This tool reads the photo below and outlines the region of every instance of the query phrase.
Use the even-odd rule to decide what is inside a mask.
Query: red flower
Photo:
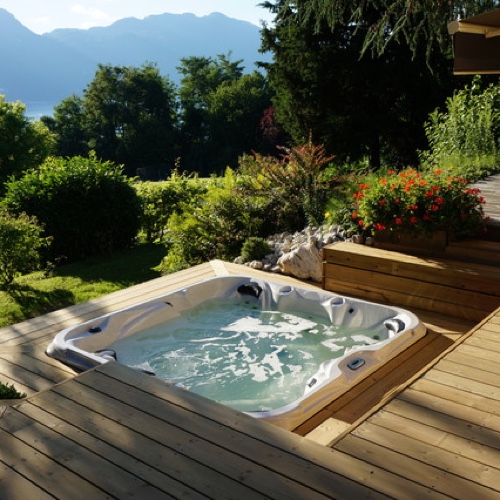
[[[386,205],[386,201],[384,200],[379,200],[379,204],[380,206],[384,206]]]
[[[386,226],[380,223],[376,223],[374,226],[375,229],[379,231],[382,231],[386,229]]]
[[[411,224],[417,224],[418,222],[418,218],[414,216],[410,219]]]
[[[403,223],[403,219],[399,217],[396,217],[394,221],[396,225],[401,225]]]

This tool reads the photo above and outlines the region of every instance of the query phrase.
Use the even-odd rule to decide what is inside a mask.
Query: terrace
[[[2,498],[72,498],[90,495],[94,498],[176,498],[185,496],[203,498],[500,498],[500,369],[497,362],[500,351],[500,295],[498,263],[500,243],[493,241],[472,241],[453,244],[441,255],[409,255],[405,252],[376,249],[343,243],[325,249],[325,288],[345,294],[403,306],[417,313],[429,328],[425,337],[292,432],[255,419],[113,362],[79,375],[43,353],[55,333],[71,325],[214,276],[238,274],[264,276],[258,271],[217,260],[0,330],[0,379],[28,393],[27,399],[7,402],[0,409],[0,491]],[[488,214],[496,221],[498,176],[480,186],[487,200]],[[318,286],[283,276],[272,276],[272,280],[312,287]]]

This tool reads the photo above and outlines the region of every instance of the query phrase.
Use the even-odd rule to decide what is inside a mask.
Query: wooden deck
[[[496,362],[500,353],[500,310],[471,330],[472,322],[425,311],[418,311],[431,330],[424,339],[320,412],[293,433],[252,418],[113,362],[79,375],[44,355],[46,345],[61,328],[213,276],[229,274],[263,275],[257,271],[216,261],[0,330],[0,380],[11,382],[30,395],[27,399],[0,408],[0,498],[143,498],[357,498],[500,498],[500,370]],[[269,279],[315,287],[291,278],[265,275]]]
[[[500,174],[496,174],[475,183],[473,187],[480,189],[482,195],[486,202],[484,207],[486,215],[490,218],[488,225],[488,234],[485,236],[492,241],[500,242]]]
[[[354,456],[372,466],[367,484],[374,484],[376,475],[394,474],[397,479],[390,481],[394,488],[389,492],[389,485],[383,491],[397,498],[414,491],[411,482],[429,489],[423,496],[410,494],[409,498],[440,497],[487,499],[500,498],[500,369],[498,363],[500,352],[500,312],[496,311],[487,321],[479,325],[432,364],[415,377],[413,382],[386,405],[372,410],[373,414],[332,444],[335,450]],[[409,483],[402,489],[401,476]]]

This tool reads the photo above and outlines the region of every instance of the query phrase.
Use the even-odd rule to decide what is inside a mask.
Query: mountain
[[[4,9],[0,9],[0,58],[1,62],[0,81],[0,92],[6,95],[7,101],[24,100],[57,101],[65,97],[74,90],[81,89],[81,83],[90,79],[94,71],[95,63],[82,55],[75,56],[74,50],[55,40],[35,34],[26,28]]]
[[[0,9],[0,58],[2,65],[0,76],[0,91],[9,101],[20,100],[24,102],[45,101],[56,103],[74,93],[81,95],[84,89],[93,78],[98,64],[140,66],[146,62],[156,63],[163,75],[167,76],[175,83],[180,82],[176,68],[182,58],[192,56],[215,57],[220,54],[231,54],[231,61],[242,60],[246,72],[253,72],[256,61],[269,61],[269,56],[259,53],[260,41],[260,28],[250,23],[229,18],[219,13],[198,17],[192,14],[166,14],[149,16],[142,20],[131,18],[122,19],[109,26],[84,30],[74,29],[58,29],[42,35],[37,35],[26,28],[5,9]]]

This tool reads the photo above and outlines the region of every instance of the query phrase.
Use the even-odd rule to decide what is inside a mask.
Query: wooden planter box
[[[448,243],[451,239],[447,231],[443,230],[437,230],[430,233],[416,235],[405,232],[391,231],[379,231],[375,237],[375,246],[379,248],[390,250],[406,250],[410,253],[429,253],[431,254],[444,252]]]

